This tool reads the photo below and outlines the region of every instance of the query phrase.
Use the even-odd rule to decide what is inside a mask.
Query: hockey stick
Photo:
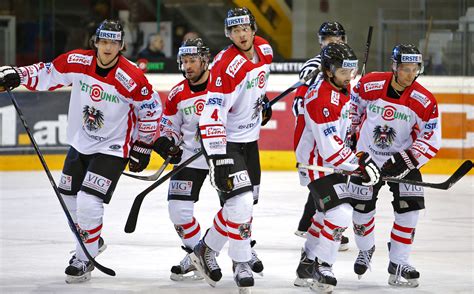
[[[159,169],[153,174],[146,176],[137,175],[125,172],[121,173],[124,175],[133,178],[146,181],[156,181],[161,175],[166,168],[172,158],[171,156],[168,156]]]
[[[171,160],[173,156],[168,156],[160,168],[153,174],[146,176],[137,175],[125,172],[121,173],[132,178],[133,178],[146,181],[154,181],[158,180],[161,175]],[[177,152],[177,150],[173,148],[180,148],[178,147],[182,142],[182,138],[178,141],[177,145],[170,150],[172,152]]]
[[[270,101],[264,104],[263,109],[268,109],[280,100],[285,97],[294,90],[299,87],[303,85],[317,75],[320,71],[319,69],[315,69],[310,73],[306,76],[291,86],[286,90]]]
[[[142,203],[144,199],[150,192],[170,178],[178,173],[188,165],[202,155],[203,151],[202,150],[189,158],[181,164],[155,182],[139,194],[135,198],[130,211],[124,230],[126,233],[130,233],[134,232],[136,227],[138,216],[140,209]]]
[[[382,180],[384,181],[396,183],[401,183],[431,188],[436,189],[447,190],[451,187],[470,171],[473,167],[473,162],[467,159],[447,180],[441,183],[432,183],[413,180],[405,179],[399,179],[388,177],[383,177]],[[327,173],[336,173],[346,175],[356,176],[360,176],[360,174],[345,170],[337,169],[332,168],[313,165],[309,165],[301,163],[297,163],[297,168],[304,168]]]
[[[86,248],[79,234],[72,218],[54,180],[41,152],[32,134],[21,110],[15,98],[11,92],[7,88],[7,92],[19,116],[22,123],[44,169],[63,210],[65,214],[68,221],[69,226],[71,230],[74,234],[82,249],[86,256],[93,264],[97,268],[104,273],[111,276],[115,276],[116,274],[112,269],[105,267],[97,262],[90,254]]]
[[[365,50],[363,66],[361,72],[361,76],[364,76],[365,74],[366,66],[368,59],[371,42],[372,36],[373,26],[369,26],[368,35],[366,45],[366,50]]]

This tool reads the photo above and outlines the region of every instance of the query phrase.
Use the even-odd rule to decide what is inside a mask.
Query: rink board
[[[433,92],[437,98],[441,115],[443,140],[441,149],[436,158],[424,168],[424,173],[449,173],[461,162],[466,159],[474,159],[474,78],[464,77],[422,77],[419,82]],[[54,92],[30,92],[23,89],[17,89],[14,93],[43,152],[51,169],[61,169],[67,148],[66,139],[67,110],[70,93],[68,89],[59,90]],[[259,144],[261,152],[261,161],[263,170],[290,170],[295,168],[295,160],[293,152],[293,139],[294,117],[291,111],[291,107],[294,93],[274,105],[272,120],[262,129]],[[11,103],[6,94],[0,94],[0,159],[0,170],[37,170],[41,167],[22,125]],[[295,75],[272,75],[269,80],[267,95],[272,99],[297,81]],[[149,75],[149,80],[160,94],[162,100],[165,100],[171,87],[183,78],[179,75]],[[157,168],[162,161],[157,155],[152,161],[150,168]]]

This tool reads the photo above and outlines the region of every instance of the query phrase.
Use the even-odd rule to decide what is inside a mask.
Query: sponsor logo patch
[[[242,16],[238,16],[226,18],[226,26],[229,27],[239,25],[250,24],[250,18],[248,15],[244,15]]]
[[[232,77],[235,78],[236,73],[237,73],[242,66],[243,66],[246,61],[246,60],[243,56],[239,55],[236,55],[232,61],[231,61],[226,70],[226,73]]]
[[[169,94],[168,99],[169,100],[171,101],[174,96],[178,93],[182,91],[184,89],[184,85],[182,84],[177,87],[173,88],[172,90]]]
[[[268,44],[263,44],[259,46],[259,47],[264,55],[268,55],[273,56],[273,52],[272,47]]]
[[[237,189],[247,186],[251,186],[252,185],[249,178],[248,172],[245,169],[244,171],[240,171],[235,173],[231,175],[229,175],[233,177],[234,190]]]
[[[414,99],[424,106],[424,108],[425,108],[432,103],[431,102],[429,98],[425,95],[415,90],[414,89],[410,95],[410,97]]]
[[[59,184],[59,188],[63,189],[64,190],[71,191],[72,189],[72,176],[67,175],[62,173],[61,176]]]
[[[333,90],[331,92],[331,104],[333,104],[337,106],[338,105],[339,105],[340,94],[337,92]]]
[[[117,40],[121,40],[121,32],[112,31],[104,30],[100,30],[99,33],[98,38],[101,39]]]
[[[125,88],[129,91],[133,91],[137,85],[133,79],[124,71],[120,68],[118,68],[116,72],[115,77],[120,83]]]
[[[221,87],[222,85],[222,80],[220,76],[218,77],[217,78],[215,83],[216,87]]]
[[[107,192],[112,182],[111,180],[104,177],[95,173],[88,171],[86,175],[82,184],[82,185],[91,189],[95,190],[104,195],[106,195]]]
[[[375,90],[379,90],[383,89],[385,82],[386,81],[374,81],[376,82],[371,82],[364,84],[364,91],[367,92],[373,91]]]
[[[173,195],[191,196],[193,182],[191,181],[171,180],[173,181],[170,181],[169,189],[169,193]]]
[[[142,87],[141,91],[141,95],[143,96],[147,96],[149,92],[146,86]]]
[[[328,108],[323,108],[322,112],[324,116],[325,118],[326,116],[326,118],[330,116],[330,113]]]
[[[422,55],[420,54],[402,54],[401,57],[401,62],[404,63],[421,63],[422,61]]]
[[[67,59],[67,63],[73,63],[77,64],[90,65],[92,62],[93,56],[91,56],[80,54],[70,54]]]

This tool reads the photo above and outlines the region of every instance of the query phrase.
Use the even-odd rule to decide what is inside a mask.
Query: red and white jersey
[[[251,142],[259,139],[262,117],[261,112],[263,99],[266,91],[273,53],[271,46],[262,38],[255,36],[254,42],[255,56],[256,60],[250,60],[233,44],[218,54],[214,61],[209,81],[206,103],[202,112],[199,124],[202,138],[207,154],[225,154],[227,141],[239,143]]]
[[[119,56],[118,64],[110,71],[106,77],[102,77],[96,74],[96,53],[92,50],[74,50],[59,56],[51,63],[40,63],[20,68],[23,74],[22,82],[29,90],[50,91],[66,86],[72,86],[68,114],[67,139],[68,143],[81,153],[86,154],[100,153],[127,158],[133,142],[137,139],[148,144],[152,143],[158,128],[158,122],[162,112],[161,102],[158,93],[154,91],[141,70],[123,56]]]
[[[349,86],[346,91],[342,92],[320,77],[309,87],[304,100],[304,106],[305,110],[304,114],[305,124],[296,148],[296,158],[298,162],[313,165],[336,168],[352,171],[358,168],[358,159],[345,142],[349,139],[351,127],[351,121],[349,115],[350,109]],[[300,168],[299,171],[301,185],[307,186],[310,182],[330,174]]]
[[[406,88],[399,99],[387,97],[387,91],[393,75],[391,72],[378,72],[368,74],[360,79],[352,94],[352,106],[351,113],[354,126],[360,125],[360,131],[356,150],[368,152],[380,168],[394,153],[410,149],[419,162],[419,168],[423,165],[437,153],[441,145],[441,128],[436,99],[431,93],[415,81],[410,87]],[[361,118],[364,113],[365,117],[361,122]]]
[[[181,163],[201,150],[201,145],[199,135],[199,120],[206,101],[207,89],[199,92],[194,92],[190,89],[188,80],[185,79],[172,88],[166,101],[160,125],[160,136],[172,137],[177,142],[182,139],[181,147],[183,148],[183,153]],[[209,169],[203,155],[188,165],[188,167],[200,169]]]

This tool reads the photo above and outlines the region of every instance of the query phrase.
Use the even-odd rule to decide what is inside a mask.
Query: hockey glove
[[[303,114],[302,110],[304,106],[303,105],[303,97],[299,96],[295,96],[292,107],[292,110],[295,117],[296,117],[300,114]]]
[[[362,176],[363,182],[362,180],[362,185],[367,186],[371,186],[375,185],[380,182],[381,178],[380,174],[380,170],[369,154],[365,152],[360,152],[356,154],[359,159],[359,166],[358,171],[360,171]]]
[[[144,170],[148,165],[150,160],[150,156],[152,151],[152,146],[149,145],[139,141],[136,141],[134,144],[130,153],[129,170],[132,172],[140,172]]]
[[[382,169],[382,175],[384,176],[393,177],[399,179],[404,178],[409,172],[417,167],[419,163],[418,162],[410,150],[406,150],[394,154],[383,164]]]
[[[208,160],[209,168],[209,172],[211,184],[216,190],[223,192],[228,192],[232,191],[234,187],[233,184],[233,179],[229,177],[229,175],[234,164],[234,160],[231,158],[229,158],[225,155],[211,155]]]
[[[176,164],[180,162],[183,152],[183,150],[179,148],[179,147],[175,145],[174,139],[170,139],[165,136],[163,136],[158,138],[155,142],[153,146],[153,150],[159,154],[163,159],[167,159],[170,155],[172,160],[168,161],[172,164]]]
[[[266,125],[271,118],[272,114],[272,110],[271,106],[265,107],[266,105],[269,101],[268,97],[265,94],[263,101],[262,118],[261,126],[262,126]]]
[[[1,67],[0,68],[0,92],[2,92],[8,89],[9,90],[13,89],[19,86],[21,81],[21,74],[20,70],[16,67],[8,66],[3,66]]]

